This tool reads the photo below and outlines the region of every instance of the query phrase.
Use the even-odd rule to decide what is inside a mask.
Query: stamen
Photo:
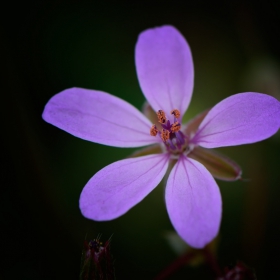
[[[173,140],[168,139],[167,144],[172,150],[176,150],[176,147],[172,141]]]
[[[150,135],[152,136],[156,136],[158,132],[158,130],[155,124],[153,124],[150,130]]]
[[[176,123],[173,123],[171,127],[171,131],[174,133],[179,131],[181,127],[180,123],[178,122],[174,122]]]
[[[174,109],[171,111],[171,115],[172,113],[176,119],[177,117],[177,120],[180,116],[180,111],[178,109]]]
[[[170,132],[168,130],[162,129],[161,134],[161,138],[165,143],[170,137]]]
[[[167,119],[165,112],[162,110],[158,110],[157,115],[158,120],[161,125],[161,129],[158,129],[156,125],[154,124],[151,126],[150,131],[150,135],[152,136],[156,136],[159,134],[160,137],[164,143],[166,150],[170,153],[174,155],[177,155],[181,153],[185,153],[189,148],[188,138],[180,131],[181,127],[181,124],[179,119],[180,117],[180,112],[178,109],[173,109],[171,112],[171,116],[172,114],[174,118],[173,122]]]
[[[185,142],[183,133],[180,131],[176,133],[175,132],[176,137],[178,140],[180,144],[184,144],[184,142]]]
[[[163,110],[159,110],[157,113],[157,115],[159,123],[164,124],[166,123],[166,116],[164,111]]]

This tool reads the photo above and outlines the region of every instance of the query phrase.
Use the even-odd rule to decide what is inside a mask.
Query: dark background
[[[164,206],[164,185],[162,184],[138,205],[121,218],[108,222],[96,222],[84,219],[79,210],[78,203],[81,190],[90,177],[106,165],[129,155],[134,149],[121,149],[103,146],[78,139],[44,122],[41,117],[44,106],[52,96],[66,88],[75,86],[103,90],[125,99],[140,109],[144,101],[137,79],[134,62],[134,49],[138,34],[145,29],[170,23],[178,28],[188,41],[192,50],[195,68],[195,85],[193,98],[186,119],[213,105],[232,94],[249,91],[263,92],[280,99],[280,47],[279,40],[280,6],[274,1],[185,1],[184,5],[173,1],[166,5],[161,1],[26,1],[6,2],[1,9],[1,87],[1,155],[2,160],[1,177],[1,256],[0,279],[78,279],[84,239],[92,239],[101,233],[103,242],[112,235],[112,245],[117,279],[151,279],[176,258],[176,253],[166,240],[166,232],[173,230]],[[217,250],[219,265],[224,266],[239,259],[255,269],[259,279],[277,279],[279,274],[280,227],[279,188],[280,176],[279,167],[280,133],[258,144],[219,149],[242,165],[244,178],[249,180],[228,183],[219,181],[223,199],[223,217]],[[204,265],[196,267],[185,267],[169,279],[214,279],[208,269]]]

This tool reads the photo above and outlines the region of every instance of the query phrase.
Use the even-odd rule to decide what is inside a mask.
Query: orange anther
[[[161,134],[161,138],[165,143],[170,137],[170,132],[168,130],[162,129]]]
[[[179,118],[180,116],[180,111],[178,109],[174,109],[171,111],[171,115],[172,114],[176,117],[174,118]]]
[[[174,134],[174,132],[178,132],[180,130],[181,126],[179,122],[174,122],[176,123],[173,123],[171,127],[171,130]]]
[[[153,125],[152,126],[150,130],[150,135],[152,136],[156,136],[158,132],[158,130],[155,124]]]
[[[164,111],[163,110],[159,110],[157,113],[157,115],[159,123],[164,124],[166,123],[166,116]]]

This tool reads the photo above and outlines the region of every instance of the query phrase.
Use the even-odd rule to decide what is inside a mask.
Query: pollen
[[[157,115],[159,123],[164,124],[166,123],[166,116],[164,111],[163,110],[159,110],[157,113]]]
[[[158,130],[155,124],[153,125],[152,126],[150,130],[150,135],[152,136],[156,136],[158,132]]]
[[[177,109],[173,109],[171,112],[171,114],[175,116],[175,118],[179,118],[180,116],[180,111]]]
[[[173,123],[171,127],[171,131],[174,133],[179,131],[181,127],[180,123],[178,122],[174,122],[176,123]]]
[[[161,134],[161,138],[165,143],[170,137],[170,132],[168,130],[164,129],[162,129]]]

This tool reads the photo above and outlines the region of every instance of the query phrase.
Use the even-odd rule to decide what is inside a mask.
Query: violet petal
[[[217,147],[230,146],[257,142],[265,139],[273,135],[278,131],[280,124],[280,102],[274,98],[265,94],[248,92],[233,95],[220,102],[212,108],[201,123],[197,132],[191,142],[207,148],[213,148]]]
[[[159,184],[166,172],[168,166],[169,156],[168,154],[158,154],[121,160],[107,166],[98,172],[91,178],[82,191],[80,198],[80,208],[83,215],[88,218],[99,221],[112,220],[122,215],[138,203],[154,189]]]
[[[160,142],[159,138],[155,137],[151,137],[150,132],[151,124],[149,120],[132,105],[121,99],[107,93],[99,91],[80,88],[71,88],[63,91],[52,97],[47,104],[43,113],[44,120],[77,137],[90,141],[111,146],[122,147],[137,147]]]
[[[191,246],[197,248],[202,248],[214,238],[218,234],[221,218],[222,205],[220,191],[214,179],[204,166],[195,160],[181,156],[169,175],[166,190],[166,200],[167,210],[171,221],[178,234]]]
[[[177,29],[172,26],[163,26],[152,29],[148,29],[140,34],[136,46],[136,52],[135,56],[138,79],[143,92],[148,101],[156,112],[160,109],[165,111],[169,119],[171,119],[170,110],[177,109],[181,111],[181,117],[184,114],[189,104],[192,94],[194,78],[194,73],[192,57],[190,49],[185,39]]]

